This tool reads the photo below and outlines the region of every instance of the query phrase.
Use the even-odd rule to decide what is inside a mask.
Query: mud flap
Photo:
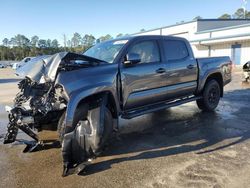
[[[62,145],[62,153],[64,165],[63,176],[66,176],[70,174],[75,172],[74,168],[81,166],[83,167],[88,164],[90,159],[96,157],[100,152],[103,143],[102,138],[104,134],[105,114],[107,99],[106,95],[100,100],[100,104],[93,108],[88,110],[87,116],[87,120],[79,121],[74,130],[70,132],[65,134]],[[78,172],[82,170],[84,169],[78,169]],[[112,121],[110,124],[112,125]]]

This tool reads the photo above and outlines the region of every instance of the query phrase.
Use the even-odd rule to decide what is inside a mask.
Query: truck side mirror
[[[139,54],[135,53],[128,53],[125,58],[124,64],[127,65],[131,65],[136,64],[142,61],[141,60],[141,59]]]

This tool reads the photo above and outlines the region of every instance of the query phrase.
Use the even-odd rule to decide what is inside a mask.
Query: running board
[[[150,113],[164,109],[169,108],[176,106],[177,106],[194,101],[203,97],[199,96],[194,96],[192,97],[191,97],[180,99],[174,101],[168,102],[170,101],[155,104],[149,105],[139,108],[127,111],[124,112],[121,117],[125,119],[131,119],[135,117]]]

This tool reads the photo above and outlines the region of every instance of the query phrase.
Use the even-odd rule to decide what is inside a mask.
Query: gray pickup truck
[[[25,132],[35,140],[36,144],[29,146],[27,150],[31,151],[39,145],[43,145],[38,136],[33,130],[43,130],[49,127],[57,129],[62,147],[62,153],[64,165],[63,176],[67,175],[71,169],[97,156],[115,131],[119,129],[118,123],[119,117],[127,119],[190,102],[195,100],[200,109],[206,111],[214,111],[223,95],[223,87],[231,81],[231,62],[229,57],[204,58],[195,58],[189,43],[182,38],[167,36],[130,36],[104,42],[97,44],[82,54],[62,52],[51,56],[41,56],[33,59],[17,70],[17,74],[24,78],[19,84],[20,91],[15,98],[14,107],[7,107],[9,114],[9,120],[8,131],[5,137],[4,143],[10,143],[15,141],[19,129]]]

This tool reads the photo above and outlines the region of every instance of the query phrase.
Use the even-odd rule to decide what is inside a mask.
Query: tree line
[[[225,13],[218,17],[218,19],[250,19],[250,11],[246,10],[242,9],[244,8],[240,8],[236,10],[233,14]],[[202,19],[202,17],[201,16],[197,16],[192,20]]]
[[[235,13],[231,14],[226,13],[220,16],[219,19],[250,19],[250,12],[247,10],[242,9],[244,8],[240,8],[236,10]]]
[[[81,35],[75,31],[72,38],[67,38],[67,36],[63,34],[63,45],[60,45],[57,39],[41,39],[36,35],[30,38],[29,38],[24,35],[19,34],[9,39],[5,37],[2,41],[2,45],[0,45],[0,60],[20,60],[28,56],[34,57],[35,56],[52,54],[63,51],[68,51],[73,52],[80,53],[85,51],[92,46],[97,42],[100,42],[114,38],[108,34],[104,36],[97,38],[90,34]],[[115,37],[120,37],[124,35],[120,33]]]

